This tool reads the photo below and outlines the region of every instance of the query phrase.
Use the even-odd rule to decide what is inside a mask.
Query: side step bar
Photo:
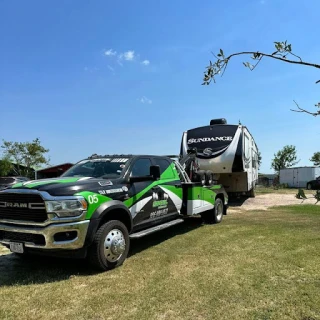
[[[158,225],[154,227],[137,232],[130,235],[130,239],[135,239],[140,238],[147,235],[164,229],[180,223],[184,222],[184,219],[176,219],[160,225]]]

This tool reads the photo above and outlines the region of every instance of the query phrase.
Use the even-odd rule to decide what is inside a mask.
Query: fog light
[[[54,241],[58,242],[67,241],[71,241],[77,238],[77,231],[69,231],[65,232],[60,232],[55,234],[54,237]]]

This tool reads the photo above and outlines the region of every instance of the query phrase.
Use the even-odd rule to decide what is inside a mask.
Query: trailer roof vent
[[[223,124],[227,124],[227,120],[225,118],[222,118],[218,119],[213,119],[210,121],[210,125]]]

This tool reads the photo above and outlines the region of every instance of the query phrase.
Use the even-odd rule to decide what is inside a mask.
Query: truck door
[[[152,194],[151,185],[154,181],[141,181],[137,182],[130,183],[128,194],[131,200],[131,204],[128,206],[135,224],[139,224],[145,222],[149,219],[151,211],[150,205],[152,202]],[[150,157],[142,157],[137,159],[136,159],[129,170],[128,177],[135,177],[146,176],[150,174],[150,167],[152,164]]]
[[[158,185],[153,188],[155,198],[157,199],[153,205],[156,210],[158,206],[162,208],[168,212],[162,214],[179,214],[182,204],[182,191],[181,182],[180,178],[173,161],[165,158],[156,157],[152,159],[154,165],[159,165],[160,169],[161,177]]]

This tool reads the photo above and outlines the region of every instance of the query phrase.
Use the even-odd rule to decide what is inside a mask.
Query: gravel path
[[[228,210],[229,212],[241,210],[266,210],[272,206],[288,205],[311,204],[315,204],[317,199],[313,198],[309,199],[303,201],[299,199],[295,198],[295,194],[283,194],[269,193],[271,194],[256,195],[256,198],[250,198],[237,202],[231,202]],[[311,195],[307,195],[308,199]],[[319,201],[316,205],[320,205]]]

